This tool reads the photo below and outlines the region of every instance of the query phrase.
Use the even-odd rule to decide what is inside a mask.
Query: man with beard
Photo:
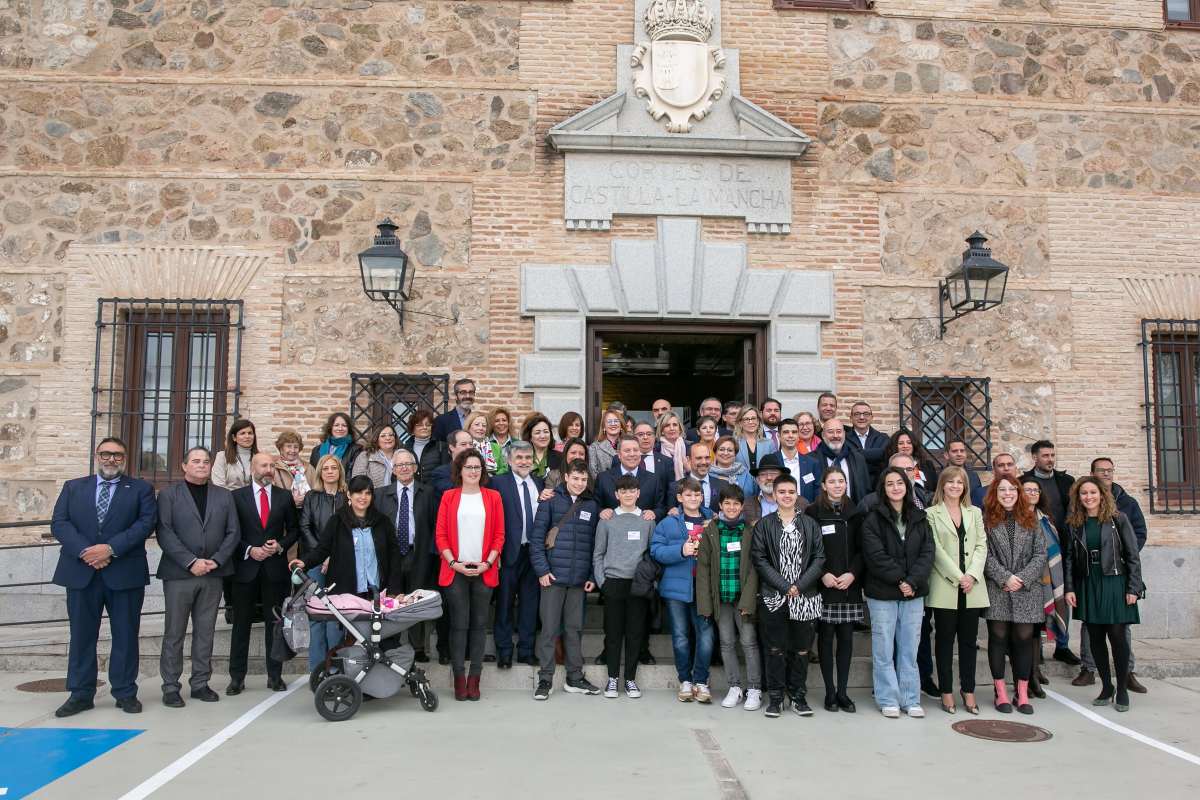
[[[62,546],[52,582],[65,588],[70,632],[67,684],[70,698],[54,712],[58,718],[68,717],[93,708],[97,676],[97,646],[102,616],[107,611],[112,635],[108,675],[116,705],[127,713],[141,713],[142,707],[137,698],[139,624],[145,589],[150,579],[144,543],[154,529],[158,509],[152,488],[147,482],[124,475],[127,448],[119,438],[107,437],[96,448],[97,474],[66,481],[54,507],[50,531]]]
[[[824,422],[821,445],[808,457],[818,462],[818,480],[804,486],[802,490],[806,500],[814,502],[819,484],[819,477],[827,467],[838,466],[846,476],[848,482],[847,495],[852,503],[856,504],[872,491],[867,464],[862,451],[847,444],[843,423],[836,418],[831,418]]]

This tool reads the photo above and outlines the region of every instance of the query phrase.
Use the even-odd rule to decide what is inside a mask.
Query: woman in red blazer
[[[438,513],[436,543],[441,559],[439,582],[449,603],[451,624],[450,648],[456,700],[480,700],[479,684],[486,638],[486,627],[492,591],[499,583],[499,556],[504,546],[504,519],[500,493],[482,486],[487,477],[483,460],[478,451],[470,449],[458,453],[451,467],[452,488],[443,495]],[[463,664],[469,650],[470,670],[467,675]]]

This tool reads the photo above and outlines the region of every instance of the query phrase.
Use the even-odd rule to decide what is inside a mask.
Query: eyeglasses
[[[125,460],[126,456],[125,452],[103,451],[97,451],[97,457],[102,461],[115,461],[117,462]]]
[[[413,462],[399,462],[395,464],[396,469],[397,468],[411,469],[416,468],[417,464]]]
[[[1115,470],[1114,468],[1104,469],[1098,468],[1093,471],[1097,475],[1103,475],[1110,476],[1114,474]]]
[[[481,471],[482,467],[478,465],[466,465],[462,467],[462,471],[466,472],[470,471],[471,472]]]
[[[873,414],[869,410],[864,412],[852,412],[852,416],[857,417],[869,417]]]

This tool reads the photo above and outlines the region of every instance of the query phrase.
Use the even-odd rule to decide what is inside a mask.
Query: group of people
[[[232,608],[229,696],[244,691],[251,629],[259,613],[264,621],[268,688],[286,689],[269,645],[292,570],[303,569],[315,581],[366,597],[433,588],[443,593],[449,614],[411,632],[417,660],[451,664],[456,700],[479,700],[485,659],[506,670],[516,661],[537,667],[536,701],[550,698],[557,663],[565,663],[567,693],[638,698],[638,663],[652,663],[647,634],[659,617],[668,621],[681,702],[711,703],[710,666],[719,657],[728,683],[722,706],[810,716],[807,679],[810,658],[820,663],[826,711],[856,711],[847,689],[856,626],[871,630],[874,700],[884,717],[922,717],[921,692],[939,698],[943,711],[979,713],[975,683],[978,624],[984,618],[995,710],[1033,714],[1032,698],[1041,696],[1041,630],[1056,638],[1055,657],[1072,663],[1066,624],[1071,612],[1085,622],[1084,661],[1076,685],[1102,680],[1096,704],[1128,710],[1130,691],[1145,691],[1134,675],[1129,626],[1137,623],[1145,522],[1135,500],[1114,483],[1114,461],[1099,457],[1078,481],[1056,469],[1053,443],[1033,444],[1034,469],[1020,477],[1008,453],[993,458],[991,485],[981,485],[963,441],[945,441],[943,466],[904,428],[888,436],[873,427],[872,407],[857,401],[843,424],[835,394],[822,394],[815,412],[786,417],[774,398],[757,406],[708,398],[689,427],[666,398],[654,401],[649,419],[635,420],[619,402],[606,407],[590,442],[582,415],[567,412],[556,424],[536,411],[517,425],[508,409],[475,410],[475,382],[463,378],[454,384],[455,406],[441,416],[419,409],[400,428],[387,421],[360,437],[346,413],[331,414],[306,461],[299,433],[281,431],[272,454],[260,451],[255,425],[245,418],[232,423],[222,451],[193,447],[184,455],[181,480],[158,491],[124,471],[128,451],[118,438],[106,438],[96,447],[96,474],[66,482],[54,510],[52,532],[63,545],[54,581],[66,587],[71,635],[65,717],[93,707],[100,615],[107,609],[113,632],[109,677],[118,707],[137,713],[137,631],[149,572],[144,541],[157,531],[165,612],[160,668],[164,704],[182,707],[183,641],[192,624],[190,699],[218,701],[209,683],[216,616],[224,594]],[[603,598],[605,687],[594,686],[583,674],[582,634],[587,594],[598,590]],[[312,625],[309,668],[327,668],[343,634],[328,623]],[[484,656],[492,606],[495,655]],[[956,644],[959,694],[953,692]],[[1004,678],[1011,663],[1014,694]]]

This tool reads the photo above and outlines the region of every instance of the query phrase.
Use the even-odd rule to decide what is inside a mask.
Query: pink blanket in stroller
[[[374,611],[372,601],[349,593],[327,595],[325,599],[342,613],[349,618],[368,616]],[[309,613],[321,615],[327,615],[328,611],[320,599],[314,596],[308,599],[306,606]],[[399,609],[401,605],[400,599],[381,595],[380,600],[381,610],[385,613]]]

